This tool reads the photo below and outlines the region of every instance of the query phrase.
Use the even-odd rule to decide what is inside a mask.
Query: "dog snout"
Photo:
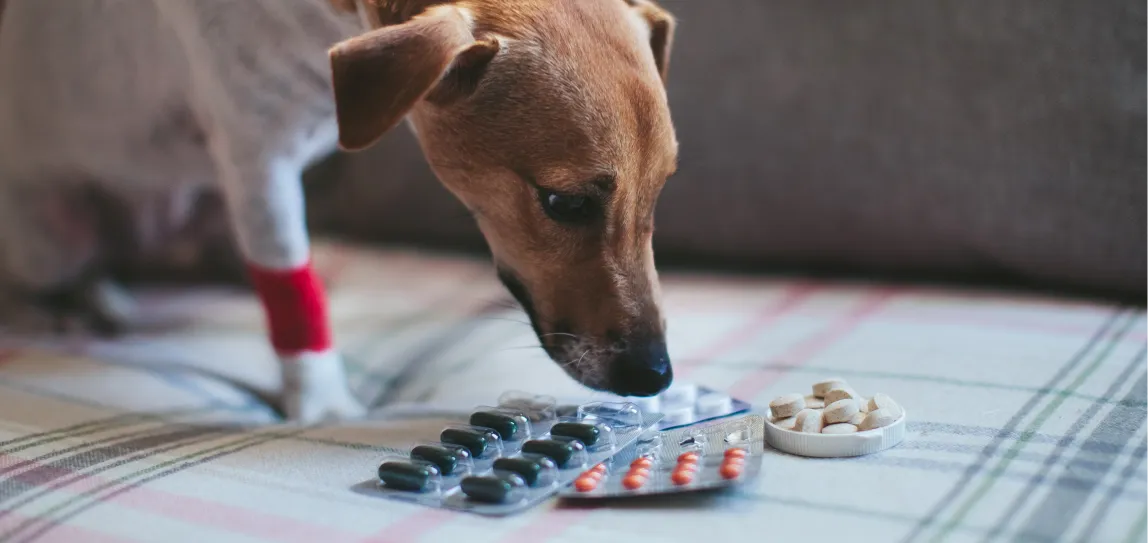
[[[665,390],[671,384],[673,377],[672,367],[664,338],[633,340],[625,342],[626,348],[622,349],[609,363],[609,367],[606,387],[609,391],[622,396],[653,396]]]

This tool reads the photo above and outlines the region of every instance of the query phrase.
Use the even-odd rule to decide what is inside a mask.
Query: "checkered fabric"
[[[511,308],[487,262],[406,252],[371,252],[326,242],[317,249],[316,262],[330,286],[337,341],[351,362],[353,390],[379,410],[367,421],[312,427],[281,425],[264,400],[277,384],[273,355],[263,341],[259,309],[250,294],[220,291],[140,292],[141,311],[147,317],[135,334],[112,342],[76,339],[7,341],[0,363],[0,541],[77,542],[423,541],[522,542],[805,541],[825,537],[853,541],[1031,541],[1116,542],[1146,540],[1146,324],[1143,309],[997,293],[764,278],[670,275],[664,281],[675,374],[763,405],[777,394],[801,390],[823,377],[842,376],[864,393],[888,392],[909,410],[909,438],[896,449],[857,459],[809,460],[769,451],[761,478],[742,491],[577,507],[554,502],[518,516],[492,519],[385,501],[356,493],[352,487],[370,478],[384,452],[435,436],[443,418],[418,406],[461,408],[492,402],[504,388],[589,397],[540,354],[523,316]]]

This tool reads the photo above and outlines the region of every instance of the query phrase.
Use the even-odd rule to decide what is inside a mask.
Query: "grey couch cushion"
[[[663,0],[681,21],[671,71],[670,93],[681,146],[681,169],[664,191],[658,210],[657,251],[662,260],[827,269],[1009,278],[1141,296],[1145,291],[1146,239],[1145,140],[1145,7],[1136,0],[892,1],[874,3],[783,0]],[[328,228],[375,239],[481,246],[481,238],[459,205],[432,179],[410,135],[399,129],[369,153],[337,158],[326,170],[337,183],[316,188],[316,220]]]

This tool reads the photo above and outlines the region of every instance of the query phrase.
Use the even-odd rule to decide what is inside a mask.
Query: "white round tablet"
[[[686,406],[673,408],[663,408],[662,412],[664,416],[661,422],[665,424],[673,425],[691,423],[696,417],[694,406],[690,405]]]
[[[711,392],[698,396],[696,403],[696,410],[699,417],[712,417],[722,415],[731,411],[733,406],[731,397],[723,393],[717,392]]]
[[[679,408],[687,405],[693,408],[698,396],[698,388],[696,384],[688,383],[677,383],[672,385],[660,395],[661,402],[666,410],[674,408]]]

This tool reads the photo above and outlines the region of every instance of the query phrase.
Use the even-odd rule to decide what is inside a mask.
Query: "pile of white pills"
[[[811,395],[789,394],[778,397],[770,403],[771,421],[777,427],[795,432],[829,434],[848,434],[875,429],[891,425],[905,415],[903,409],[888,395],[879,393],[868,399],[860,395],[842,379],[836,378],[819,382],[813,385]]]

